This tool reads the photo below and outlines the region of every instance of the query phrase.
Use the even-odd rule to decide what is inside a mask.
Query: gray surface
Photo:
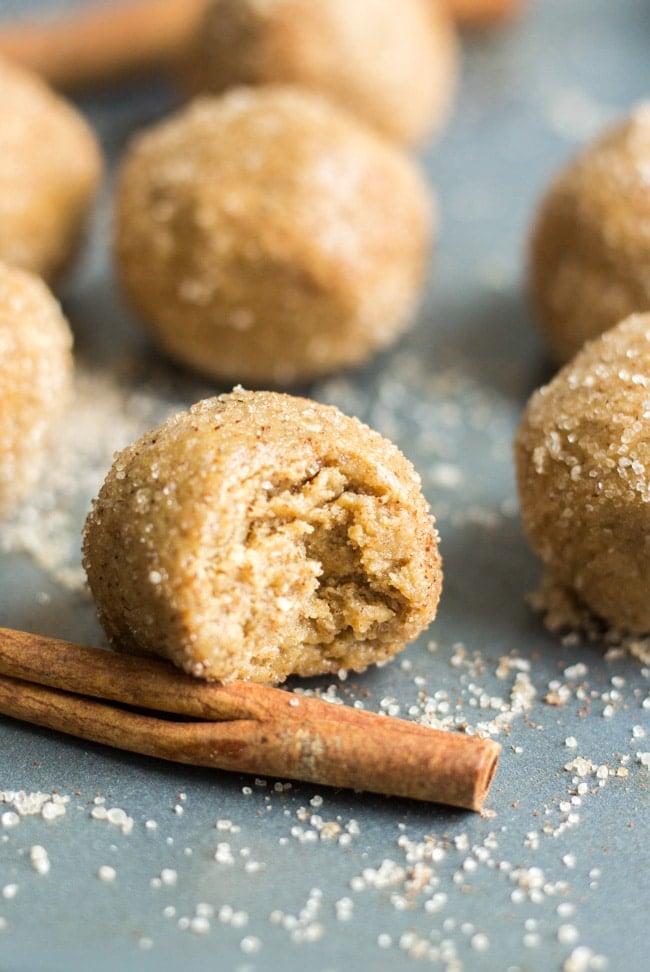
[[[647,773],[636,753],[648,750],[648,707],[648,668],[629,655],[606,653],[603,645],[575,645],[547,634],[525,603],[539,570],[522,537],[516,512],[509,442],[527,396],[549,373],[522,294],[525,235],[538,194],[558,165],[604,121],[629,107],[650,89],[649,10],[644,0],[538,0],[516,27],[466,40],[463,81],[454,115],[442,140],[422,152],[441,206],[441,233],[422,313],[413,332],[366,370],[320,383],[307,391],[359,415],[395,439],[418,466],[440,526],[446,583],[437,622],[399,661],[336,686],[337,697],[378,710],[393,698],[405,717],[422,715],[421,699],[447,692],[450,722],[476,724],[499,717],[504,751],[485,816],[296,784],[280,793],[246,778],[155,763],[1,719],[0,790],[59,792],[71,798],[65,816],[50,823],[28,815],[14,828],[0,827],[0,889],[17,884],[15,898],[0,897],[0,968],[5,972],[129,969],[344,970],[362,963],[375,971],[423,965],[476,970],[602,968],[641,972],[650,962]],[[152,351],[113,291],[106,249],[109,182],[87,253],[63,297],[75,329],[79,366],[112,376],[125,353],[133,367],[124,382],[125,410],[135,426],[178,403],[188,403],[214,389],[174,372]],[[5,526],[0,567],[0,624],[89,641],[102,640],[86,597],[60,584],[60,564],[41,569]],[[170,93],[151,88],[116,92],[83,103],[113,158],[132,129],[165,111]],[[301,807],[331,820],[360,825],[348,846],[299,837]],[[384,887],[368,872],[363,890],[352,880],[387,859],[408,870],[419,853],[431,869],[425,891],[408,884],[419,872],[393,873],[395,884]],[[197,903],[247,912],[245,929],[212,917],[205,935],[178,926],[196,914]],[[576,782],[564,765],[578,755],[628,776],[586,776],[587,792],[568,810]],[[131,834],[89,816],[97,793],[134,818]],[[519,666],[536,694],[522,712],[510,696]],[[315,920],[323,926],[318,941],[303,940],[315,914],[303,911],[313,888],[322,892]],[[47,847],[52,869],[43,877],[30,867],[29,850],[36,843]],[[553,679],[567,687],[567,700],[558,708],[543,702]],[[220,841],[230,841],[236,862],[220,865],[213,855]],[[299,933],[269,919],[274,908],[296,917]],[[175,886],[151,886],[164,867],[178,871]],[[109,884],[97,879],[98,867],[114,865],[118,878]],[[214,828],[217,819],[229,819],[241,829],[236,834]],[[245,935],[260,939],[259,952],[241,951]],[[70,518],[74,547],[83,509]],[[350,921],[340,920],[345,897],[353,900]],[[512,657],[515,667],[498,669],[501,656]],[[309,689],[326,690],[330,682],[311,680]],[[245,869],[247,859],[265,864],[258,872]],[[308,802],[318,793],[324,802],[315,810]],[[145,390],[136,395],[133,368]]]

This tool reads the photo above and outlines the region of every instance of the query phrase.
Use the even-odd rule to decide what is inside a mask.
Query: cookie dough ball
[[[455,86],[457,67],[457,45],[451,18],[443,3],[419,0],[291,0],[213,0],[188,55],[185,71],[185,86],[190,93],[217,92],[238,84],[286,83],[299,85],[324,94],[374,125],[390,137],[406,141],[417,140],[439,128],[447,117]]]
[[[0,516],[4,517],[27,493],[39,474],[46,453],[48,439],[54,426],[69,403],[72,376],[71,331],[58,305],[42,281],[29,273],[0,264]]]
[[[231,394],[199,402],[118,455],[88,518],[85,531],[84,562],[100,618],[110,639],[130,650],[164,655],[190,673],[211,679],[280,682],[292,674],[307,676],[350,669],[359,671],[398,652],[434,618],[440,591],[441,570],[436,531],[413,467],[390,441],[334,408],[290,395],[236,390]]]
[[[122,283],[136,310],[171,357],[208,376],[261,386],[307,380],[343,366],[359,364],[398,335],[413,316],[425,268],[430,230],[431,200],[421,174],[407,154],[324,99],[299,89],[269,87],[237,89],[223,96],[203,99],[136,139],[121,172],[116,215],[116,255]]]
[[[556,360],[564,363],[590,338],[597,336],[630,314],[650,310],[650,195],[648,179],[650,168],[650,102],[645,102],[620,124],[609,130],[573,160],[552,184],[541,204],[532,235],[530,262],[530,288],[543,333]]]
[[[650,547],[646,541],[650,533],[650,313],[630,317],[589,344],[549,384],[532,396],[517,436],[515,448],[523,525],[533,548],[542,559],[552,585],[565,589],[579,602],[610,625],[632,633],[650,633]]]
[[[98,183],[101,167],[100,155],[96,139],[79,113],[33,74],[0,58],[0,260],[34,272],[52,283],[67,265],[80,239],[86,215]]]

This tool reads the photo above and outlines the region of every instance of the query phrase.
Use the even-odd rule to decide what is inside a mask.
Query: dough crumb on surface
[[[0,261],[0,517],[7,516],[27,494],[35,483],[46,458],[50,436],[71,400],[73,364],[72,357],[72,334],[58,304],[44,283],[30,273],[7,266]]]
[[[235,88],[225,95],[200,99],[134,139],[123,165],[117,193],[115,247],[121,284],[141,319],[172,359],[211,378],[266,387],[309,380],[347,366],[358,365],[395,340],[414,318],[426,269],[435,207],[422,173],[410,155],[317,94],[286,87]]]
[[[84,537],[84,564],[101,621],[110,639],[124,649],[161,654],[196,676],[224,681],[240,678],[277,684],[293,674],[305,676],[364,669],[370,664],[388,659],[416,637],[435,616],[442,579],[437,533],[413,466],[391,442],[335,408],[289,395],[239,390],[200,402],[118,454],[88,518]]]
[[[554,627],[562,627],[562,617],[581,625],[580,615],[584,608],[607,625],[629,635],[650,633],[650,549],[646,540],[650,531],[650,313],[633,315],[590,343],[545,386],[530,399],[516,438],[515,453],[523,526],[531,544],[548,572],[544,587],[548,610],[555,615]],[[563,588],[566,593],[564,604],[557,591]]]

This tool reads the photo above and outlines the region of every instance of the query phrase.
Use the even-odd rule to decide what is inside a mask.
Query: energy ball
[[[32,274],[0,264],[0,517],[5,517],[29,491],[40,472],[46,453],[49,436],[69,403],[72,383],[72,335],[57,303],[43,282]]]
[[[276,684],[292,674],[306,676],[352,669],[358,672],[397,653],[426,627],[436,613],[442,577],[436,530],[412,465],[390,441],[334,408],[281,393],[236,391],[200,402],[118,454],[86,522],[83,559],[100,619],[110,640],[131,651],[161,654],[195,676],[224,681],[237,678]]]
[[[458,55],[455,31],[446,4],[422,0],[307,0],[212,0],[187,58],[184,73],[184,84],[189,93],[220,92],[232,86],[274,83],[299,85],[324,94],[398,141],[416,141],[441,127],[447,117],[455,88]]]
[[[407,154],[328,101],[298,89],[268,86],[233,90],[225,95],[202,99],[135,139],[121,171],[116,210],[116,257],[123,288],[146,325],[171,358],[209,377],[264,387],[308,380],[341,367],[358,364],[397,337],[413,316],[424,272],[431,229],[431,198],[420,171]]]
[[[33,272],[53,283],[68,264],[80,239],[87,213],[97,187],[101,171],[101,158],[96,138],[82,117],[72,105],[52,91],[39,77],[0,58],[0,244],[0,260]]]
[[[541,203],[532,234],[530,253],[530,289],[543,333],[553,357],[560,363],[566,362],[580,349],[586,340],[597,336],[630,314],[650,310],[650,107],[649,101],[641,104],[630,116],[606,132],[571,162],[552,183]]]
[[[590,343],[546,385],[531,397],[516,439],[515,452],[524,531],[548,571],[547,587],[565,589],[573,599],[613,627],[634,634],[650,632],[650,457],[650,313],[633,315]]]

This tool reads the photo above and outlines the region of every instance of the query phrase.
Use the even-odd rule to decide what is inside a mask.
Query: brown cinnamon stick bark
[[[268,775],[436,802],[480,812],[499,760],[500,746],[493,741],[429,729],[423,726],[248,683],[234,682],[224,686],[200,682],[173,669],[165,663],[90,648],[0,628],[0,713],[110,746],[173,761],[260,775]],[[137,706],[201,719],[189,722],[142,714],[82,697],[90,695],[109,698]],[[63,686],[65,691],[34,682]]]
[[[493,25],[511,19],[522,11],[524,0],[444,0],[447,4],[452,15],[460,27],[479,28]]]
[[[98,86],[131,76],[144,74],[167,68],[174,63],[184,50],[197,27],[206,5],[206,0],[122,0],[116,3],[104,0],[89,7],[73,11],[51,20],[41,18],[0,22],[0,54],[39,73],[56,87],[69,90]]]

